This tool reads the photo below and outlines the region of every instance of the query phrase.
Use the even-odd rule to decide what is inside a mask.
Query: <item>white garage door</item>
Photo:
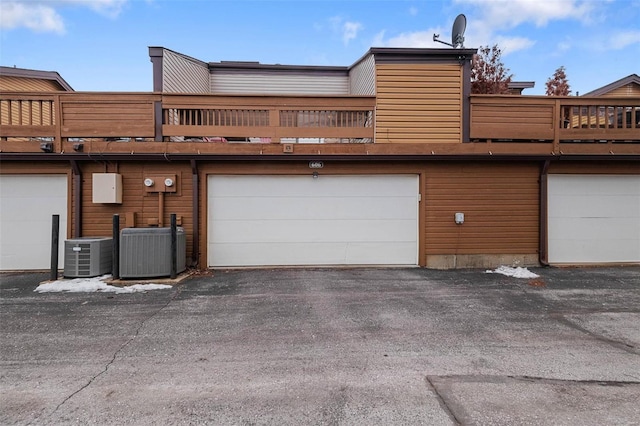
[[[640,176],[606,175],[550,175],[548,181],[548,262],[557,264],[566,263],[572,264],[591,263],[640,262]]]
[[[63,268],[63,247],[67,231],[67,175],[57,175],[0,175],[0,270],[20,270],[49,269],[51,261],[51,244],[52,214],[60,215],[59,268]]]
[[[214,267],[240,266],[297,265],[416,265],[418,250],[418,175],[379,175],[337,176],[321,175],[315,179],[310,175],[300,176],[208,176],[208,265]]]

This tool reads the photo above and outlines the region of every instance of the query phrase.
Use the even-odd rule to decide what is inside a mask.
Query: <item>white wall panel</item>
[[[349,95],[349,83],[348,76],[301,74],[270,72],[259,73],[254,71],[249,73],[236,70],[232,72],[214,71],[210,76],[211,94],[254,94],[325,95]]]

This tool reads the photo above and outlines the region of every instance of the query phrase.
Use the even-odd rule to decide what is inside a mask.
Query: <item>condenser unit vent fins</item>
[[[162,228],[126,228],[121,231],[120,242],[120,278],[144,278],[165,277],[171,275],[171,228],[166,227]],[[177,273],[183,272],[186,268],[186,236],[183,228],[178,227],[176,248],[177,262]]]
[[[64,250],[64,276],[71,278],[94,277],[106,274],[111,273],[112,269],[112,238],[94,237],[85,237],[76,239],[66,240]]]

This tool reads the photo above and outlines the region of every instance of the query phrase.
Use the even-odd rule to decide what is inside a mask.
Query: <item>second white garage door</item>
[[[51,253],[52,215],[59,215],[60,232],[58,266],[63,267],[63,247],[67,231],[67,175],[63,174],[55,175],[0,175],[0,270],[34,270],[50,268],[51,260]]]
[[[548,184],[548,222],[549,262],[557,264],[623,263],[640,262],[640,176],[635,175],[549,175]]]
[[[210,267],[298,265],[416,265],[418,256],[418,175],[322,175],[314,179],[311,174],[302,176],[208,176],[208,263]]]

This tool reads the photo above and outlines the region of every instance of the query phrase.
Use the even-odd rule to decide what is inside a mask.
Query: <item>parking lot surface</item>
[[[614,268],[532,268],[539,278],[516,278],[479,270],[439,271],[415,268],[219,270],[191,277],[169,289],[130,294],[98,293],[38,293],[33,291],[48,274],[0,274],[0,424],[275,425],[640,425],[640,267]]]

